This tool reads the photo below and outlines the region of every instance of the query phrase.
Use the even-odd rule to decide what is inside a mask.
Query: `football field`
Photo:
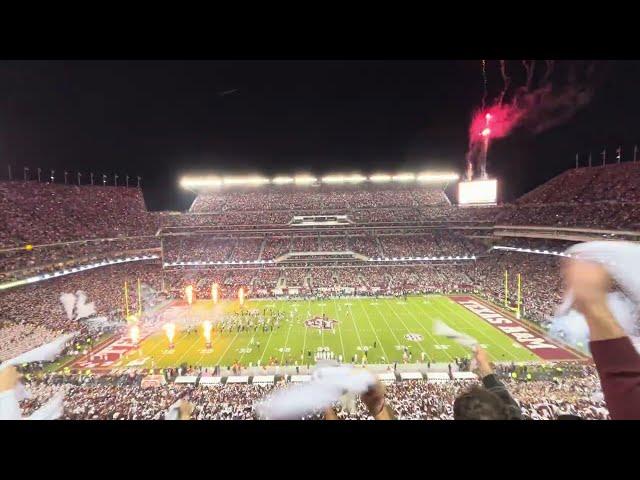
[[[472,297],[448,297],[441,294],[403,298],[350,298],[315,300],[247,300],[243,308],[268,318],[278,314],[281,319],[279,327],[266,331],[261,327],[221,332],[215,325],[221,316],[240,311],[239,301],[222,301],[215,307],[211,300],[200,300],[189,306],[182,302],[176,302],[164,312],[196,323],[208,320],[214,323],[211,349],[206,349],[202,326],[189,332],[176,321],[174,348],[170,349],[168,339],[162,329],[141,340],[139,349],[131,352],[114,366],[175,367],[184,364],[211,367],[217,365],[228,366],[238,362],[245,366],[283,364],[313,365],[319,355],[361,364],[365,350],[367,363],[376,364],[431,362],[453,363],[455,357],[470,357],[471,349],[445,337],[433,335],[433,323],[439,320],[456,330],[474,337],[487,351],[492,360],[498,362],[530,362],[545,359],[540,353],[544,348],[526,343],[529,335],[517,323],[509,329],[491,323],[464,306],[459,299],[472,301]],[[552,359],[576,359],[574,353],[556,343],[547,346],[556,350],[559,355]]]

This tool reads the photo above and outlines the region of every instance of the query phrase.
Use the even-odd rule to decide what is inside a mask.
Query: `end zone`
[[[545,361],[586,360],[588,357],[582,355],[552,339],[536,331],[509,314],[500,312],[489,304],[474,297],[459,295],[452,295],[448,297],[510,337],[517,343]]]

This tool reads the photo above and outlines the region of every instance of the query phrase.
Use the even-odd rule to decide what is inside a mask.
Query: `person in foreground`
[[[505,386],[496,376],[490,364],[486,351],[477,345],[475,355],[479,375],[482,380],[483,387],[475,386],[458,396],[454,402],[454,420],[522,420],[522,413],[520,407],[511,396]]]
[[[14,366],[8,366],[8,367],[0,369],[0,420],[12,420],[21,418],[21,413],[18,402],[15,396],[15,390],[18,384],[20,376]]]
[[[365,405],[370,415],[376,420],[395,420],[396,416],[391,408],[385,401],[385,390],[384,386],[378,380],[372,387],[359,397]],[[328,408],[324,410],[324,420],[340,420],[333,408]]]
[[[604,267],[596,263],[571,259],[563,265],[563,274],[567,289],[573,292],[574,300],[573,307],[585,316],[590,334],[590,349],[599,375],[604,396],[612,420],[623,420],[640,419],[640,356],[631,341],[610,310],[607,304],[607,293],[611,289],[612,279]]]

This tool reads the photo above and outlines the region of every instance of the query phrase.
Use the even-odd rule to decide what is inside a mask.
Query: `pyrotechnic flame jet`
[[[215,305],[216,304],[218,303],[218,285],[217,283],[213,283],[211,289],[212,295],[212,299]]]
[[[193,287],[192,285],[188,285],[185,289],[185,293],[186,299],[189,305],[191,305],[193,301]]]
[[[135,325],[133,325],[130,329],[130,338],[132,342],[136,345],[138,344],[139,340],[139,333],[140,335],[139,327]]]
[[[175,334],[175,324],[171,323],[166,323],[163,327],[165,331],[167,338],[169,342],[169,348],[172,349],[174,348],[174,344],[173,342]]]
[[[211,337],[212,323],[207,320],[203,322],[203,329],[205,340],[206,348],[210,349],[211,347]]]

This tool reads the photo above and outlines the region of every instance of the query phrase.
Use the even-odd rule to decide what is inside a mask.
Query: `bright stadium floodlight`
[[[351,174],[353,175],[348,175],[345,179],[346,183],[356,184],[364,182],[366,179],[366,177],[360,174]]]
[[[215,176],[207,176],[203,177],[183,177],[180,181],[180,186],[185,189],[201,187],[213,187],[222,185],[222,178]]]
[[[424,172],[417,175],[417,181],[423,183],[437,183],[455,181],[459,180],[459,175],[455,173],[434,173]]]
[[[285,176],[278,176],[274,178],[273,177],[272,183],[278,185],[290,184],[294,182],[294,178],[293,177]]]
[[[351,183],[355,184],[360,183],[366,180],[366,177],[359,174],[354,174],[350,175],[328,175],[321,178],[322,183],[332,184]]]
[[[395,182],[410,182],[415,180],[415,174],[413,173],[400,173],[392,176],[392,180]]]
[[[392,179],[391,175],[385,174],[374,174],[369,177],[369,180],[374,183],[383,183],[390,182]]]
[[[268,178],[257,176],[231,176],[223,178],[223,185],[238,185],[242,186],[246,185],[253,186],[263,185],[271,182]]]
[[[458,183],[458,204],[463,205],[496,204],[497,200],[497,180],[493,179],[483,180],[463,181]]]
[[[308,185],[317,182],[317,178],[314,177],[309,175],[298,175],[293,178],[296,185]]]

